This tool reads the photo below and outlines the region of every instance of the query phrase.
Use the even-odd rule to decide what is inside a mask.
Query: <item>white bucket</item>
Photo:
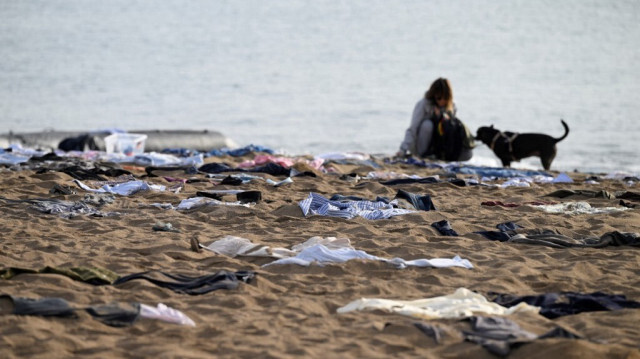
[[[145,134],[123,133],[115,133],[104,138],[106,150],[107,153],[121,153],[128,156],[132,156],[144,153],[145,142],[148,136]]]

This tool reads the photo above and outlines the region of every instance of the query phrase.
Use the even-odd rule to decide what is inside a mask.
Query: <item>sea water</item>
[[[18,1],[1,0],[0,5],[0,131],[89,130],[106,128],[139,129],[210,129],[220,131],[240,145],[259,144],[292,154],[349,151],[395,154],[409,124],[413,107],[433,80],[442,76],[451,79],[459,116],[473,131],[480,126],[493,124],[499,129],[517,132],[543,132],[559,138],[564,132],[559,119],[565,119],[572,131],[559,145],[553,169],[608,172],[619,170],[640,173],[640,115],[640,1],[581,0],[539,1],[509,0],[410,0],[394,2],[385,0],[315,1],[96,0]],[[473,164],[500,165],[496,158],[483,144],[476,149]],[[539,159],[532,158],[513,165],[540,169]]]

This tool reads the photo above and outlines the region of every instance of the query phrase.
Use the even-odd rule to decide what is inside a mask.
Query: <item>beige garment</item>
[[[325,245],[329,249],[349,248],[353,249],[348,238],[324,237],[315,236],[300,244],[292,246],[291,250],[280,247],[270,247],[266,245],[256,244],[245,238],[228,235],[206,246],[201,245],[201,247],[207,250],[232,257],[241,255],[246,256],[273,257],[278,259],[296,256],[301,251],[306,248],[319,244]]]
[[[630,210],[630,208],[622,207],[593,207],[587,202],[579,201],[581,202],[568,202],[556,204],[548,205],[540,205],[534,206],[548,213],[561,214],[568,214],[572,215],[577,214],[600,214],[605,213],[618,212]]]
[[[517,312],[533,312],[538,313],[541,308],[522,303],[509,308],[504,307],[496,303],[490,302],[483,296],[473,292],[465,288],[458,288],[453,294],[437,297],[408,301],[381,299],[373,299],[363,298],[352,302],[342,307],[337,309],[337,313],[346,313],[358,310],[381,310],[421,319],[459,318],[472,316],[479,313],[491,315],[508,315]]]

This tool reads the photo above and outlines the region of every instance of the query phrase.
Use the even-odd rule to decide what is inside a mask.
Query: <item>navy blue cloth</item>
[[[226,172],[257,172],[270,174],[276,176],[283,175],[288,176],[290,173],[290,169],[284,167],[278,164],[274,163],[270,163],[260,166],[248,169],[240,168],[233,168],[225,163],[209,163],[205,164],[197,169],[201,172],[210,173],[214,174]]]
[[[13,308],[11,314],[20,315],[26,315],[50,317],[77,317],[76,310],[84,310],[94,318],[110,326],[119,327],[130,325],[134,323],[138,318],[140,314],[140,307],[139,303],[133,303],[126,305],[117,304],[98,305],[85,308],[73,308],[65,299],[52,297],[41,298],[39,299],[19,297],[15,297],[7,295],[1,295],[0,300],[8,300],[12,302]]]
[[[400,198],[408,200],[416,209],[425,211],[436,210],[436,209],[429,195],[418,195],[402,190],[398,190],[397,194],[396,194],[395,198]]]
[[[553,177],[549,174],[542,171],[524,170],[520,169],[504,168],[497,168],[463,165],[465,166],[453,166],[447,169],[448,170],[455,173],[476,175],[485,177],[511,178],[516,177],[530,177],[538,175]]]
[[[246,271],[230,272],[225,270],[221,270],[214,274],[195,277],[165,273],[156,271],[150,271],[132,274],[117,279],[113,284],[116,285],[136,279],[144,279],[152,283],[161,287],[170,289],[178,293],[183,293],[193,295],[198,295],[203,294],[220,289],[234,289],[238,287],[240,282],[249,282],[255,277],[255,273],[251,271]],[[169,279],[158,279],[158,277]]]
[[[462,331],[465,340],[479,344],[490,352],[500,356],[505,356],[509,354],[512,349],[531,342],[538,339],[551,338],[559,338],[582,339],[581,337],[560,327],[557,327],[539,336],[523,329],[515,322],[505,317],[483,317],[475,316],[469,318],[472,325],[472,329]]]
[[[262,152],[270,154],[274,154],[276,152],[271,149],[263,146],[250,144],[242,148],[234,149],[233,150],[229,149],[215,149],[208,152],[206,156],[221,156],[228,155],[236,157],[243,156],[250,153],[255,152]]]
[[[520,228],[525,228],[513,222],[503,222],[505,223],[501,223],[496,226],[499,230],[503,232],[510,231],[514,231]]]
[[[493,354],[500,356],[505,356],[509,355],[511,350],[523,345],[533,342],[539,339],[552,338],[584,339],[578,335],[560,327],[557,327],[541,335],[537,335],[522,328],[515,322],[508,318],[504,317],[489,317],[474,316],[467,318],[471,323],[471,329],[464,329],[460,331],[465,341],[473,342],[480,345]],[[445,337],[450,336],[453,331],[451,327],[424,322],[418,322],[413,325],[428,336],[432,338],[438,343],[442,342]]]
[[[246,170],[246,172],[254,172],[265,173],[277,176],[283,175],[284,176],[289,176],[291,170],[279,164],[273,163],[267,163],[267,164],[249,169]]]
[[[115,327],[125,327],[134,324],[140,316],[140,303],[132,303],[128,305],[114,303],[112,304],[92,306],[85,309],[92,317],[107,325]]]
[[[483,235],[485,238],[496,241],[505,242],[509,240],[512,236],[508,233],[507,232],[495,231],[476,231],[475,233]]]
[[[197,155],[201,152],[198,151],[193,149],[183,148],[166,148],[161,151],[161,153],[170,154],[181,157],[188,157],[192,156]]]
[[[429,195],[418,195],[402,190],[398,190],[395,198],[399,198],[404,199],[410,202],[415,209],[427,211],[436,209]],[[379,196],[374,200],[371,200],[357,196],[346,196],[338,194],[334,194],[330,199],[332,201],[368,201],[390,203],[390,201],[387,197]]]
[[[454,230],[452,228],[450,224],[447,220],[440,220],[442,221],[432,223],[431,226],[437,229],[442,235],[447,236],[458,236],[458,233]]]
[[[505,242],[510,240],[516,233],[516,229],[521,228],[525,228],[513,222],[504,222],[495,226],[501,231],[477,231],[473,233],[482,234],[485,238],[496,241]]]
[[[524,170],[508,168],[488,167],[466,165],[462,165],[454,163],[450,164],[444,164],[428,162],[411,157],[400,160],[388,160],[387,163],[403,163],[426,168],[440,168],[453,173],[477,175],[484,177],[513,178],[511,177],[529,177],[539,175],[550,177],[553,177],[551,175],[543,171]]]
[[[209,173],[215,174],[225,172],[229,172],[234,171],[236,170],[228,165],[229,164],[223,163],[218,163],[212,162],[214,163],[209,163],[205,164],[198,168],[199,171]],[[239,170],[242,171],[244,170]]]
[[[389,203],[390,201],[387,197],[377,196],[375,200],[371,200],[357,196],[346,196],[338,194],[335,194],[328,200],[333,201],[339,201],[343,202],[348,201],[368,201]]]
[[[74,316],[74,310],[67,301],[61,298],[47,298],[37,299],[18,297],[14,297],[7,295],[1,295],[0,299],[4,298],[11,301],[13,305],[13,309],[12,314],[21,315],[53,316],[63,317]]]
[[[415,178],[410,178],[394,179],[386,181],[380,182],[381,184],[386,185],[410,184],[419,183],[426,184],[437,183],[442,182],[437,179],[433,177],[424,177],[426,178],[413,179]]]
[[[198,171],[196,167],[194,166],[146,166],[145,171],[149,177],[156,177],[158,176],[152,173],[155,171],[176,171],[180,170],[184,171],[185,174],[196,174]]]
[[[568,315],[578,314],[583,312],[619,310],[625,308],[640,308],[640,302],[629,300],[623,295],[612,295],[601,292],[586,293],[570,292],[550,293],[538,295],[518,296],[491,292],[488,296],[493,297],[492,301],[506,307],[510,307],[518,304],[522,302],[535,306],[541,307],[540,314],[550,319]]]

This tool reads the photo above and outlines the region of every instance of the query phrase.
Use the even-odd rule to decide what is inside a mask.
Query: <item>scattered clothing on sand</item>
[[[444,169],[448,172],[454,173],[474,175],[487,178],[491,177],[498,178],[529,177],[539,176],[541,178],[545,177],[545,181],[551,181],[554,177],[547,173],[542,171],[515,169],[511,168],[487,167],[468,165],[462,164],[455,162],[443,163],[427,162],[423,160],[419,160],[414,158],[406,158],[408,159],[390,161],[390,163],[404,163],[420,167]]]
[[[526,303],[535,306],[540,307],[540,314],[550,319],[586,312],[599,311],[612,311],[627,308],[640,308],[640,302],[629,300],[623,295],[613,295],[600,292],[587,293],[569,292],[560,292],[535,295],[517,296],[509,294],[489,293],[492,301],[501,305],[510,306]]]
[[[196,167],[192,165],[188,165],[184,166],[145,166],[144,169],[148,177],[157,177],[159,176],[153,173],[156,171],[180,171],[184,173],[184,174],[188,174],[192,175],[198,172]],[[169,177],[165,177],[165,179],[169,180],[174,178]],[[182,180],[181,178],[176,180]]]
[[[110,177],[117,177],[123,175],[132,175],[129,171],[119,168],[108,167],[103,165],[97,165],[87,165],[83,166],[75,165],[68,166],[57,170],[67,174],[75,179],[85,181],[85,180],[106,181],[107,179],[103,175]]]
[[[505,356],[509,354],[511,349],[520,345],[531,342],[538,339],[553,338],[558,338],[581,339],[578,335],[559,327],[557,327],[541,335],[537,335],[523,329],[516,322],[504,317],[469,317],[472,325],[472,329],[463,331],[464,339],[468,341],[479,344],[490,352],[497,355]]]
[[[238,165],[239,168],[247,168],[254,167],[268,163],[275,163],[288,168],[294,167],[297,163],[301,163],[307,166],[311,169],[317,170],[321,170],[325,159],[317,158],[319,159],[309,160],[301,157],[297,158],[270,155],[258,154],[251,160],[247,160],[243,162]]]
[[[180,233],[180,230],[173,227],[172,223],[159,221],[152,226],[152,230],[155,231],[171,232]]]
[[[140,318],[149,318],[182,325],[195,326],[195,322],[182,312],[160,303],[155,307],[138,303],[114,303],[102,305],[96,305],[85,307],[72,307],[66,300],[61,298],[47,297],[38,299],[12,296],[8,295],[0,295],[0,314],[27,315],[50,317],[77,317],[76,311],[85,311],[94,318],[109,326],[120,327],[132,325]]]
[[[276,261],[263,265],[264,267],[277,264],[293,264],[307,266],[314,264],[322,265],[334,263],[341,263],[355,259],[373,260],[389,263],[399,268],[405,268],[409,266],[442,268],[447,267],[461,267],[470,269],[474,266],[467,260],[456,256],[450,259],[446,258],[406,260],[400,258],[386,259],[371,255],[363,251],[354,249],[348,238],[324,237],[313,237],[302,243],[294,246],[290,249],[279,247],[270,247],[266,245],[256,244],[247,239],[234,236],[226,236],[206,246],[198,243],[198,247],[220,254],[232,257],[243,256],[269,257],[278,259]]]
[[[16,165],[28,162],[31,157],[31,156],[27,155],[10,152],[7,152],[0,150],[0,165],[7,165],[5,166]]]
[[[216,200],[221,201],[225,195],[235,195],[237,200],[241,203],[259,203],[262,199],[262,194],[260,191],[248,190],[210,190],[208,191],[197,191],[196,196],[200,197],[204,197],[211,198]]]
[[[452,267],[461,267],[469,269],[474,267],[467,259],[463,259],[458,256],[451,258],[418,259],[412,260],[405,260],[401,258],[388,259],[375,256],[369,254],[364,251],[348,248],[330,249],[321,244],[318,244],[304,249],[294,257],[280,259],[263,266],[268,266],[280,264],[294,264],[304,266],[308,266],[314,263],[321,265],[333,263],[342,263],[350,260],[357,259],[380,261],[389,263],[401,269],[411,266],[422,267],[433,267],[437,268]]]
[[[432,177],[416,178],[403,178],[393,179],[381,182],[381,184],[391,186],[391,185],[408,184],[430,184],[447,182],[455,185],[461,187],[476,185],[481,185],[481,183],[474,179],[449,178],[444,181],[439,179],[438,176],[430,176]]]
[[[331,249],[348,248],[353,249],[348,238],[324,237],[315,236],[300,244],[295,245],[290,249],[279,247],[272,247],[261,244],[256,244],[248,239],[235,236],[227,235],[222,238],[213,242],[206,246],[198,243],[199,247],[213,252],[231,257],[242,256],[255,256],[260,257],[283,258],[292,257],[296,255],[301,251],[314,245],[321,244]]]
[[[275,181],[271,179],[265,179],[266,182],[271,185],[275,187],[279,187],[284,185],[293,183],[293,181],[291,177],[288,177],[283,180],[277,181]]]
[[[83,196],[82,202],[93,205],[97,206],[101,206],[115,202],[115,195],[108,193],[88,193]]]
[[[530,177],[537,181],[547,182],[553,180],[554,177],[546,172],[542,171],[528,170],[508,168],[495,168],[478,166],[464,165],[459,165],[451,164],[453,165],[445,169],[451,172],[463,174],[471,174],[483,177],[508,178],[521,177]]]
[[[640,201],[640,193],[625,191],[615,192],[615,197],[618,199],[626,199],[636,201]]]
[[[597,191],[587,190],[571,190],[563,189],[552,192],[544,196],[560,198],[565,198],[573,196],[579,196],[591,198],[601,198],[612,199],[616,198],[615,195],[608,192],[604,190]]]
[[[151,190],[156,191],[163,191],[167,188],[163,185],[148,184],[146,181],[140,181],[140,180],[117,184],[112,186],[108,184],[103,185],[100,189],[94,189],[86,185],[82,182],[78,180],[73,181],[81,188],[87,191],[101,193],[111,193],[118,194],[124,196],[128,196],[136,193],[142,191],[147,191]]]
[[[7,280],[11,279],[17,275],[25,273],[32,274],[36,273],[64,275],[74,280],[83,282],[94,285],[105,285],[112,284],[117,280],[119,276],[110,270],[98,267],[86,267],[82,266],[76,267],[56,267],[46,266],[40,269],[32,269],[17,267],[11,267],[0,269],[0,278]]]
[[[88,215],[98,217],[105,217],[119,215],[121,214],[118,212],[103,212],[81,201],[77,202],[49,200],[33,200],[31,208],[43,213],[50,214],[56,214],[63,218],[70,218],[82,215]]]
[[[381,184],[390,186],[394,185],[405,184],[425,184],[442,183],[437,177],[431,176],[433,177],[415,178],[402,178],[392,179],[380,182]]]
[[[541,201],[527,201],[519,203],[507,202],[506,203],[501,201],[483,201],[480,205],[487,206],[497,206],[510,208],[514,208],[519,207],[523,205],[539,206],[540,205],[550,205],[557,204],[557,202]]]
[[[431,199],[430,195],[419,195],[402,190],[398,190],[395,199],[403,199],[407,200],[412,204],[414,208],[418,210],[426,211],[437,210]]]
[[[221,270],[213,274],[193,277],[179,274],[173,274],[157,271],[150,271],[132,274],[118,278],[112,285],[118,285],[132,280],[143,279],[163,288],[167,288],[177,293],[193,295],[199,295],[204,294],[221,289],[236,289],[241,282],[248,283],[252,281],[255,277],[255,272],[251,271],[241,271],[233,272]]]
[[[543,334],[539,335],[523,329],[515,322],[508,318],[495,316],[486,317],[482,316],[472,316],[467,319],[471,324],[471,329],[464,329],[459,331],[460,335],[464,340],[475,343],[480,345],[491,353],[500,356],[507,356],[511,350],[517,347],[534,341],[538,339],[555,338],[582,339],[580,336],[560,327],[552,329]],[[436,343],[440,343],[443,337],[448,336],[452,332],[459,332],[442,324],[435,324],[427,322],[418,322],[413,325],[428,336],[434,339]]]
[[[392,171],[370,171],[363,179],[374,179],[387,181],[397,179],[422,179],[424,178],[417,175],[410,175],[403,173],[399,173]],[[436,174],[435,176],[431,176],[432,180],[438,181],[438,177]]]
[[[430,195],[420,195],[402,190],[398,190],[393,200],[403,200],[407,202],[408,206],[401,206],[399,201],[395,202],[384,196],[377,196],[373,202],[383,202],[387,204],[391,204],[394,208],[412,208],[425,211],[436,210],[435,206],[432,201]],[[328,200],[333,201],[347,202],[352,201],[368,201],[370,200],[357,196],[346,196],[338,194],[335,194]]]
[[[268,163],[264,165],[251,168],[248,169],[244,168],[234,168],[225,163],[217,163],[208,163],[203,165],[198,168],[198,171],[206,173],[215,174],[226,172],[251,172],[266,173],[275,176],[282,176],[280,175],[289,176],[290,174],[290,169],[275,163]]]
[[[640,201],[640,194],[634,192],[626,191],[618,191],[613,194],[607,191],[603,190],[598,191],[582,190],[569,190],[565,189],[561,190],[555,191],[546,195],[552,197],[565,198],[574,196],[578,196],[592,198],[620,199],[618,204],[624,207],[629,208],[636,208],[638,204],[630,203],[623,200]]]
[[[624,207],[632,209],[637,207],[640,205],[638,204],[631,203],[629,202],[625,202],[624,200],[620,200],[619,205],[623,206]]]
[[[4,201],[7,203],[27,203],[31,205],[30,208],[46,214],[55,214],[63,218],[72,218],[81,215],[86,215],[98,217],[106,217],[122,214],[118,212],[103,212],[92,206],[92,202],[83,200],[74,202],[55,199],[24,199],[16,200],[0,197],[0,201]]]
[[[69,186],[65,185],[61,185],[56,183],[50,190],[49,192],[50,194],[59,195],[71,195],[76,194],[75,190]]]
[[[492,240],[504,242],[509,241],[510,238],[518,234],[514,231],[523,227],[513,222],[505,222],[497,225],[496,227],[500,231],[477,231],[473,233],[480,234],[489,239]]]
[[[427,320],[449,318],[458,318],[469,317],[480,313],[492,315],[507,315],[518,312],[530,312],[537,313],[540,308],[524,303],[520,303],[514,306],[506,307],[489,301],[482,295],[471,291],[465,288],[458,288],[453,294],[436,297],[410,301],[383,299],[372,299],[364,298],[356,300],[344,306],[337,309],[338,313],[342,314],[354,311],[363,310],[379,310]]]
[[[311,192],[307,198],[299,202],[300,208],[305,216],[314,215],[337,217],[348,219],[358,216],[371,220],[380,219],[387,219],[393,216],[401,215],[414,212],[414,211],[393,207],[398,204],[395,200],[388,203],[381,201],[377,201],[373,202],[364,200],[360,201],[332,201],[319,194]]]
[[[241,157],[253,152],[262,152],[270,154],[274,154],[276,152],[272,149],[264,146],[250,144],[241,148],[233,149],[226,148],[210,150],[207,154],[209,156],[223,156],[227,155],[235,157]]]
[[[474,232],[482,235],[487,239],[505,242],[520,243],[538,245],[542,245],[557,248],[579,247],[586,248],[598,248],[610,246],[640,246],[640,234],[636,233],[614,231],[606,233],[599,237],[590,237],[575,239],[571,238],[547,229],[530,229],[523,233],[516,232],[517,229],[521,227],[513,223],[516,227],[505,227],[511,221],[506,223],[497,225],[500,231],[478,231]]]
[[[264,180],[264,177],[256,175],[253,175],[245,173],[221,174],[212,173],[205,174],[205,178],[210,178],[216,183],[221,184],[226,179],[230,177],[234,179],[238,179],[242,181],[243,184],[247,184],[254,180]]]
[[[170,154],[151,152],[138,154],[131,159],[124,158],[117,162],[123,161],[126,162],[132,162],[138,165],[145,166],[171,166],[175,167],[196,166],[202,165],[204,161],[202,154],[195,154],[188,157],[181,157]]]
[[[444,220],[440,220],[442,221],[434,222],[430,225],[438,230],[438,232],[444,236],[458,236],[458,233],[454,230],[452,228],[449,222],[450,221]]]
[[[607,213],[620,212],[630,210],[630,208],[624,207],[592,207],[589,203],[585,202],[566,202],[564,203],[553,204],[545,205],[535,205],[534,207],[548,213],[559,214],[567,214],[571,215],[582,214],[602,214]]]
[[[177,210],[187,210],[210,205],[214,205],[233,206],[251,207],[251,203],[244,203],[240,201],[230,202],[222,201],[211,198],[205,197],[194,197],[182,200],[175,208],[170,207]]]
[[[508,222],[501,223],[495,226],[502,232],[515,231],[524,227],[514,222],[508,221],[510,222]]]
[[[203,294],[220,289],[236,289],[241,282],[250,283],[255,277],[255,271],[242,271],[232,272],[224,270],[211,274],[193,277],[179,274],[174,274],[158,271],[150,271],[132,274],[124,276],[119,276],[115,273],[106,269],[95,267],[47,267],[37,270],[11,267],[0,270],[0,279],[13,279],[17,274],[28,273],[55,274],[67,276],[72,279],[94,285],[118,285],[136,279],[144,279],[158,286],[171,289],[175,292],[193,295]]]

